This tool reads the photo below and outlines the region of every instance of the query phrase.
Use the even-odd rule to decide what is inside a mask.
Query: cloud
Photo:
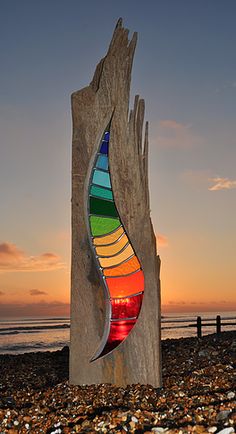
[[[0,290],[0,296],[6,294],[4,292]]]
[[[226,82],[221,86],[215,89],[215,93],[218,94],[228,89],[233,90],[231,89],[236,89],[236,81],[228,81]]]
[[[22,317],[45,316],[69,316],[70,312],[70,304],[62,302],[56,300],[51,302],[47,302],[43,300],[35,303],[0,303],[0,317]]]
[[[211,191],[228,190],[236,188],[236,180],[230,180],[229,178],[225,178],[217,177],[215,178],[209,178],[209,181],[214,183],[215,184],[207,189]]]
[[[46,295],[48,294],[44,291],[43,291],[36,289],[32,289],[29,291],[31,296]]]
[[[191,148],[196,145],[203,142],[202,138],[194,134],[192,130],[192,124],[184,124],[171,119],[165,119],[159,121],[157,137],[156,137],[155,141],[159,147],[166,148],[187,149]]]
[[[157,243],[157,247],[167,247],[168,245],[168,238],[164,235],[159,233],[156,235]]]
[[[162,304],[162,311],[167,313],[174,312],[172,313],[190,312],[195,313],[196,315],[202,312],[212,312],[217,313],[223,311],[232,311],[236,309],[236,302],[231,300],[231,301],[224,300],[214,301],[207,301],[185,300],[187,301],[179,300],[172,300]]]
[[[60,269],[65,268],[65,264],[61,260],[60,256],[54,253],[48,252],[43,253],[37,256],[29,256],[15,245],[7,242],[0,243],[0,272],[12,272],[25,271],[29,272],[38,271],[47,271]]]

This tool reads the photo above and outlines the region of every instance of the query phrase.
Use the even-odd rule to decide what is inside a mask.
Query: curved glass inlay
[[[112,311],[112,320],[126,319],[133,318],[137,318],[139,314],[141,308],[143,296],[143,293],[130,297],[120,298],[115,298],[111,299]]]
[[[106,172],[99,170],[95,169],[93,174],[92,183],[95,184],[102,186],[102,187],[111,188],[110,176],[108,172]]]
[[[125,276],[114,278],[106,278],[106,281],[111,297],[116,298],[124,297],[144,291],[144,276],[142,270],[141,270],[136,273],[131,274],[127,276]]]
[[[105,155],[99,155],[96,163],[96,168],[98,168],[104,170],[108,170],[108,157]]]
[[[97,236],[105,234],[108,234],[120,226],[120,222],[119,219],[115,218],[101,217],[93,215],[89,217],[92,236]]]
[[[96,197],[103,198],[109,200],[113,200],[113,196],[112,191],[95,185],[92,185],[90,189],[90,195]]]
[[[93,244],[94,246],[107,245],[111,244],[115,242],[121,237],[124,232],[124,230],[122,226],[121,226],[111,234],[104,236],[103,236],[96,238],[93,239]]]
[[[118,213],[115,205],[114,202],[103,199],[92,197],[90,197],[90,213],[96,215],[102,215],[107,216],[118,217]]]
[[[129,258],[134,252],[132,247],[131,244],[127,244],[129,245],[123,250],[121,252],[114,256],[103,258],[104,257],[99,257],[99,260],[101,267],[105,268],[107,267],[111,267],[115,265],[117,265]]]
[[[140,264],[136,256],[134,256],[132,257],[123,263],[119,265],[109,268],[103,270],[104,276],[113,276],[111,277],[118,276],[127,275],[132,273],[135,272],[140,269]]]
[[[112,244],[108,246],[104,246],[96,247],[96,249],[95,249],[98,256],[106,256],[104,257],[115,255],[119,252],[125,247],[128,242],[128,239],[126,235],[124,234],[117,242]]]
[[[102,340],[100,346],[91,360],[93,361],[108,354],[112,351],[126,339],[134,326],[141,310],[144,288],[144,274],[139,260],[133,248],[128,235],[122,223],[116,206],[112,188],[109,166],[109,148],[110,132],[108,127],[104,133],[97,152],[91,172],[88,189],[88,224],[90,241],[95,256],[98,269],[101,275],[105,290],[107,311],[106,316],[105,328]]]

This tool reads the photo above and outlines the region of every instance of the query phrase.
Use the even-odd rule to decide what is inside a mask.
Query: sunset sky
[[[163,312],[236,310],[236,61],[235,51],[236,31],[236,0],[195,0],[121,0],[117,2],[109,0],[92,1],[66,0],[2,0],[0,7],[0,45],[1,57],[0,80],[0,165],[1,204],[0,237],[0,316],[68,315],[70,296],[70,217],[71,127],[70,96],[72,92],[89,84],[97,63],[106,53],[117,19],[121,17],[131,36],[134,30],[139,34],[132,76],[131,105],[137,93],[146,101],[146,118],[150,123],[150,175],[151,213],[158,242],[158,249],[162,262],[161,276]]]

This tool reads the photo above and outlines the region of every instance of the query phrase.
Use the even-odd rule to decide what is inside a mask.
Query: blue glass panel
[[[104,154],[108,154],[108,142],[104,141],[103,140],[101,145],[100,152],[100,153]]]
[[[108,170],[108,157],[105,155],[100,155],[97,160],[96,165],[97,168],[105,170]]]
[[[94,170],[93,179],[92,178],[92,183],[99,185],[100,185],[107,188],[111,188],[110,177],[108,172],[103,172],[98,170]]]
[[[105,132],[104,136],[104,140],[107,141],[109,141],[109,137],[110,133],[109,132]]]

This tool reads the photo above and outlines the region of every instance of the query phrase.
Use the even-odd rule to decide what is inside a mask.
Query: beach
[[[157,390],[148,385],[132,385],[122,388],[104,384],[89,386],[70,386],[68,380],[69,348],[65,347],[61,350],[13,355],[8,354],[0,355],[0,433],[44,433],[49,434],[58,433],[134,433],[138,434],[154,432],[185,433],[217,433],[225,430],[223,434],[233,433],[236,429],[236,331],[227,331],[218,336],[214,334],[204,336],[201,340],[195,337],[176,339],[169,339],[162,341],[162,359],[163,387]]]

